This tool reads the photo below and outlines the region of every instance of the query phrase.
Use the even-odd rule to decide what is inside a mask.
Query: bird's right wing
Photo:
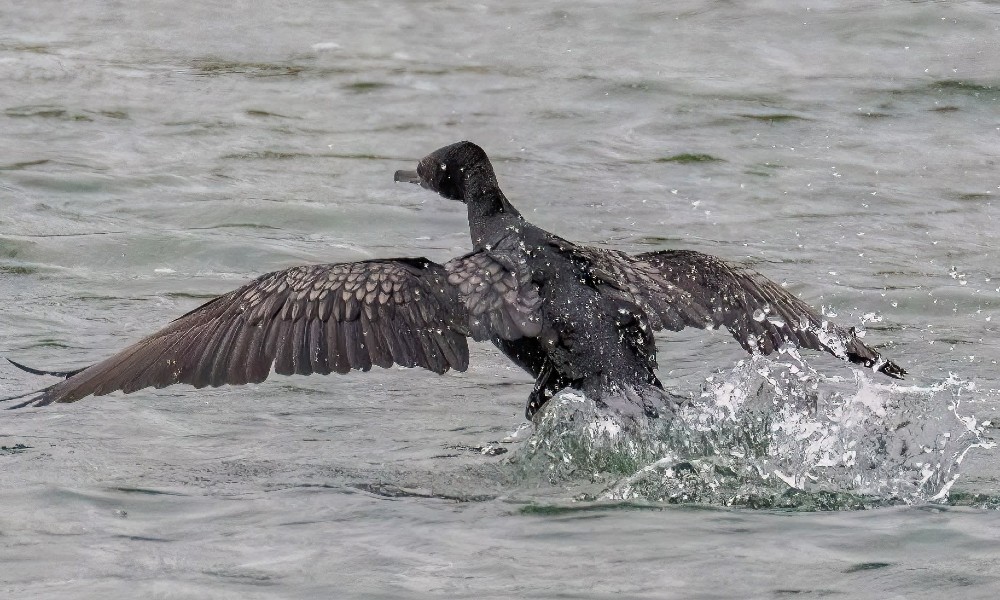
[[[577,247],[576,252],[587,259],[593,272],[603,281],[628,293],[646,312],[654,329],[678,330],[690,326],[702,328],[726,327],[747,351],[769,354],[785,345],[826,351],[842,359],[872,367],[894,378],[900,378],[907,373],[902,367],[882,357],[879,352],[863,343],[852,329],[841,328],[815,312],[809,305],[757,272],[699,252],[683,250],[658,251],[631,256],[617,251]]]
[[[468,362],[468,313],[442,266],[421,258],[404,258],[297,267],[265,275],[182,316],[159,331],[104,360],[82,370],[60,373],[68,378],[19,406],[75,401],[90,395],[103,395],[119,389],[127,393],[151,386],[159,388],[183,382],[198,387],[262,382],[273,367],[278,374],[345,373],[352,369],[367,370],[374,366],[420,366],[442,374],[450,368],[466,370]]]

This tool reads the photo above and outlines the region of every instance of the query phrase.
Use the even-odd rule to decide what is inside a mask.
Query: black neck
[[[477,250],[481,249],[489,239],[491,231],[490,222],[498,219],[519,221],[523,220],[520,214],[508,201],[499,187],[491,167],[488,164],[484,166],[477,165],[466,171],[464,183],[464,199],[468,208],[468,214],[473,243]]]

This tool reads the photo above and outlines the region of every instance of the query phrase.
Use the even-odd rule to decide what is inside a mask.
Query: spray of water
[[[954,376],[927,388],[876,383],[860,370],[852,381],[818,376],[790,350],[782,355],[792,361],[785,363],[758,356],[741,362],[729,372],[710,377],[691,401],[664,418],[651,420],[625,418],[575,393],[562,393],[552,400],[537,422],[535,432],[513,459],[527,477],[545,476],[553,483],[586,482],[596,490],[586,497],[597,500],[711,504],[719,506],[774,507],[802,509],[851,509],[909,503],[947,501],[964,458],[972,449],[993,447],[982,435],[989,424],[965,413],[962,402],[976,391],[974,384]]]

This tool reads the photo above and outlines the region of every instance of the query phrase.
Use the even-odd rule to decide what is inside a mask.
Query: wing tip
[[[894,379],[903,380],[908,373],[905,369],[892,361],[888,360],[885,363],[879,366],[878,371]]]
[[[18,362],[8,357],[4,357],[8,362],[17,368],[28,373],[41,376],[53,376],[67,378],[77,374],[85,369],[86,367],[74,370],[60,371],[52,371],[33,368]]]
[[[6,407],[7,410],[14,410],[30,406],[37,407],[46,406],[59,400],[51,392],[59,384],[55,384],[43,388],[16,395],[0,398],[0,404],[28,397],[28,399]],[[67,379],[83,371],[85,368],[67,371],[50,371],[31,367],[18,362],[8,357],[4,357],[10,364],[21,370],[34,375],[43,376],[54,376]]]
[[[54,386],[48,386],[48,387],[9,397],[0,398],[0,403],[3,403],[28,397],[28,399],[23,401],[6,407],[7,410],[14,410],[24,408],[30,406],[45,406],[52,403],[55,399],[48,393]]]
[[[846,358],[851,362],[859,364],[872,369],[894,379],[901,380],[908,374],[907,370],[902,367],[893,361],[885,358],[873,350],[869,349],[874,357],[863,356],[855,353],[849,353]]]

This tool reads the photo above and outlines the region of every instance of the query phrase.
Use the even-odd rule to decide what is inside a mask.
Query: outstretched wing
[[[159,331],[103,361],[74,373],[21,406],[75,401],[90,395],[102,395],[118,390],[128,393],[150,386],[160,388],[177,383],[185,383],[198,387],[254,383],[264,381],[273,367],[278,374],[345,373],[352,369],[367,371],[373,366],[420,366],[441,374],[451,368],[462,371],[468,365],[467,312],[443,267],[420,257],[297,267],[265,275],[182,316]]]
[[[603,276],[602,280],[625,290],[646,310],[654,329],[679,330],[686,326],[706,328],[725,326],[746,351],[769,354],[789,343],[799,347],[826,351],[842,359],[874,368],[894,378],[901,378],[907,372],[862,342],[853,330],[839,327],[818,314],[805,303],[759,273],[702,253],[683,250],[660,251],[631,256],[618,252],[598,250],[590,259]]]
[[[448,272],[448,282],[455,286],[469,313],[469,327],[471,336],[479,342],[497,337],[504,340],[513,340],[525,337],[535,337],[540,333],[542,326],[541,308],[542,300],[527,268],[517,265],[506,254],[478,251],[449,261],[444,267]]]

